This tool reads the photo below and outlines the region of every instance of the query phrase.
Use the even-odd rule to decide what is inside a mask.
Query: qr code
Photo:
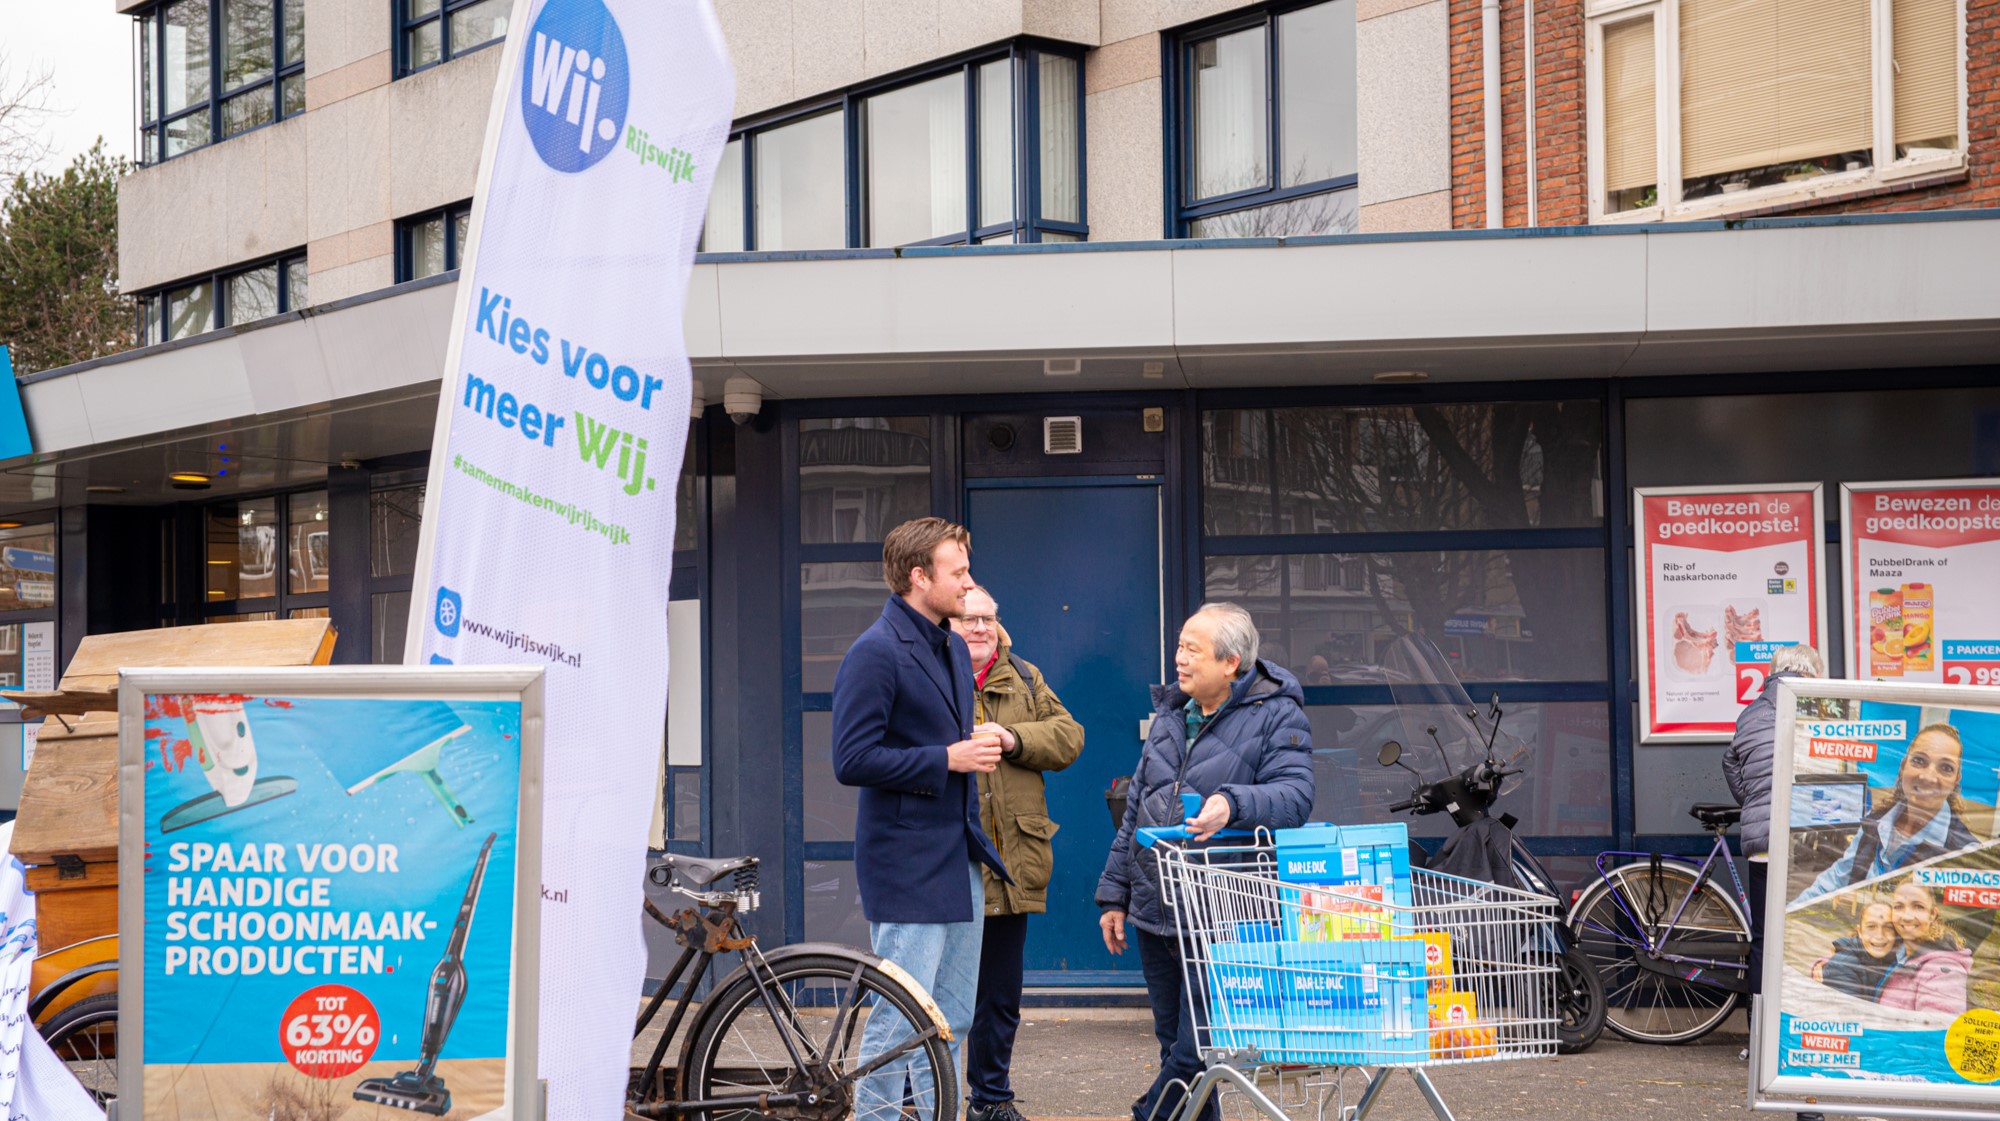
[[[1990,1035],[1975,1036],[1968,1032],[1960,1041],[1959,1052],[1955,1066],[1964,1077],[1978,1081],[1992,1081],[2000,1071],[2000,1040]]]

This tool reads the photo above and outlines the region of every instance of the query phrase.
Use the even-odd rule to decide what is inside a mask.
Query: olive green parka
[[[1005,884],[989,869],[984,869],[985,915],[1044,913],[1053,864],[1052,839],[1059,827],[1048,815],[1043,773],[1062,770],[1077,760],[1086,734],[1036,668],[1022,659],[1021,664],[1033,679],[1032,692],[1010,656],[1012,644],[1003,630],[993,665],[977,694],[978,721],[998,723],[1013,732],[1017,748],[998,763],[994,772],[978,775],[982,826],[997,848],[1014,882]]]

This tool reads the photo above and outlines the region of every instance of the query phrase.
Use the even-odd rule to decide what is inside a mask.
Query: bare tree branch
[[[16,178],[45,159],[53,148],[45,130],[56,111],[52,105],[53,75],[48,68],[15,74],[8,52],[0,48],[0,197]]]

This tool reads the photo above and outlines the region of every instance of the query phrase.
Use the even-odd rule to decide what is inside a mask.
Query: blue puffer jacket
[[[1179,793],[1225,794],[1234,808],[1230,828],[1293,828],[1307,821],[1314,799],[1311,728],[1303,709],[1304,697],[1296,679],[1286,670],[1261,660],[1235,683],[1230,697],[1188,751],[1185,710],[1190,698],[1174,685],[1153,687],[1156,714],[1132,782],[1124,818],[1115,838],[1095,895],[1100,908],[1125,911],[1128,921],[1151,934],[1171,935],[1178,927],[1161,905],[1157,861],[1152,851],[1139,848],[1133,837],[1140,826],[1179,825],[1186,819]]]

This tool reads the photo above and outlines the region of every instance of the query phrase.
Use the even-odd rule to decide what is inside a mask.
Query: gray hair
[[[1241,658],[1238,675],[1248,672],[1258,658],[1260,636],[1254,620],[1247,610],[1233,603],[1218,602],[1205,604],[1197,610],[1196,615],[1210,615],[1214,624],[1214,655],[1219,661],[1234,656]]]
[[[1814,678],[1824,678],[1826,672],[1823,658],[1814,647],[1803,643],[1780,648],[1773,656],[1771,664],[1771,674],[1791,673]]]

